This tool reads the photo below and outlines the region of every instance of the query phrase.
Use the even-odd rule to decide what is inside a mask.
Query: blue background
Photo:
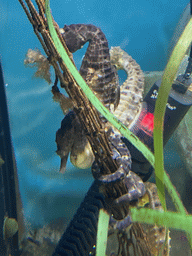
[[[63,115],[58,105],[52,101],[51,87],[43,80],[32,78],[35,70],[25,67],[23,63],[28,49],[42,48],[34,33],[31,25],[18,1],[8,0],[0,0],[0,51],[5,79],[13,141],[15,149],[21,193],[24,205],[25,217],[34,224],[43,224],[57,217],[64,216],[68,219],[72,217],[77,207],[93,180],[90,170],[77,170],[69,162],[66,174],[64,176],[58,173],[60,160],[56,153],[55,134],[60,125]],[[120,0],[94,0],[90,1],[72,0],[52,0],[50,4],[54,18],[60,27],[74,23],[91,23],[100,27],[107,37],[110,46],[120,46],[130,54],[141,66],[144,71],[160,71],[165,68],[171,39],[180,16],[189,1],[159,0],[132,0],[128,1]],[[83,49],[74,54],[76,64],[79,69],[85,49]],[[173,150],[169,157],[175,164],[175,158]],[[54,80],[54,72],[51,79]]]

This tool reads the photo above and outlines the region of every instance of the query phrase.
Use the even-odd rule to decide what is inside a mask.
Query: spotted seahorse
[[[114,114],[128,127],[136,118],[141,109],[142,96],[144,85],[144,77],[139,65],[128,54],[118,47],[113,47],[110,52],[110,55],[107,41],[105,36],[100,29],[92,25],[77,24],[75,25],[65,26],[61,31],[63,36],[70,51],[74,52],[83,46],[89,40],[89,45],[81,65],[80,72],[85,80],[105,106],[112,111],[115,110]],[[62,127],[58,130],[56,138],[57,146],[57,152],[61,158],[61,166],[60,171],[64,172],[66,168],[66,164],[69,153],[71,152],[70,157],[71,162],[77,167],[83,169],[88,168],[92,165],[94,158],[90,145],[83,132],[78,133],[81,129],[80,124],[75,114],[69,113],[62,122]],[[117,72],[116,69],[124,69],[127,73],[128,77],[122,86],[119,88]],[[73,118],[73,128],[77,131],[74,133],[68,131],[71,129],[69,126],[71,118]],[[98,89],[96,82],[99,84]],[[121,97],[119,92],[121,89]],[[63,131],[65,128],[65,134]]]
[[[92,90],[93,90],[95,94],[105,106],[109,109],[113,103],[115,109],[117,107],[119,100],[119,87],[116,69],[111,64],[108,43],[106,38],[104,34],[101,29],[91,24],[87,25],[83,24],[73,24],[69,26],[65,25],[63,29],[61,30],[67,46],[70,52],[75,52],[83,46],[87,41],[89,44],[81,65],[79,72]]]
[[[109,109],[112,108],[114,109],[118,106],[120,93],[116,68],[111,64],[108,43],[106,37],[100,29],[92,25],[77,24],[68,26],[65,25],[63,29],[60,29],[67,46],[72,53],[80,49],[87,41],[89,44],[81,65],[79,72],[90,87],[103,104]],[[70,112],[70,113],[66,115],[62,122],[61,128],[58,131],[56,136],[57,150],[58,155],[61,157],[61,164],[60,171],[63,172],[66,170],[66,164],[69,153],[70,153],[70,160],[76,167],[84,169],[91,167],[94,160],[94,156],[90,145],[86,137],[79,121],[75,114]]]
[[[144,75],[140,67],[132,57],[119,47],[112,47],[110,51],[111,63],[119,70],[124,70],[127,74],[127,78],[123,84],[120,88],[120,101],[118,107],[114,112],[114,114],[125,126],[130,128],[139,115],[142,108],[142,104],[144,87]]]
[[[113,112],[117,109],[119,104],[122,105],[119,101],[119,88],[117,72],[115,66],[111,64],[108,44],[105,36],[100,29],[92,25],[79,24],[73,25],[63,27],[62,34],[67,46],[71,52],[74,52],[82,47],[87,41],[89,44],[80,69],[80,73],[89,86],[103,104]],[[128,149],[121,139],[121,135],[119,131],[112,127],[106,120],[101,117],[105,130],[108,134],[109,142],[112,151],[112,155],[118,166],[116,173],[105,175],[101,175],[100,168],[102,164],[95,161],[92,166],[92,171],[94,178],[101,180],[104,183],[110,183],[118,180],[123,179],[126,186],[129,191],[126,195],[116,199],[115,203],[130,201],[137,199],[145,193],[145,187],[142,181],[135,173],[131,172],[131,156]],[[68,128],[69,123],[65,122],[69,116],[66,116],[62,122],[62,126],[57,133],[56,140],[58,148],[57,152],[61,157],[61,170],[64,170],[62,165],[66,164],[66,158],[71,150],[71,156],[73,156],[73,150],[76,150],[79,145],[77,145],[79,133],[71,136],[75,136],[70,140],[69,133],[63,133],[62,128],[65,124]],[[76,126],[80,127],[80,123],[78,124],[78,118],[74,116],[73,122],[75,126],[75,119],[76,121]],[[127,89],[125,87],[122,93],[127,93]],[[65,139],[65,143],[63,143],[64,137]],[[72,142],[67,144],[67,141]]]

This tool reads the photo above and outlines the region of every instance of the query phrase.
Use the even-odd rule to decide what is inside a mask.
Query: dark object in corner
[[[3,75],[1,64],[0,61],[0,157],[4,162],[0,167],[0,227],[0,255],[5,256],[9,253],[11,256],[15,256],[20,255],[18,245],[18,231],[14,236],[10,237],[5,241],[3,236],[4,228],[4,220],[5,216],[9,218],[13,218],[17,220],[17,213],[15,183],[15,167],[16,169],[15,161],[11,139],[8,113]]]

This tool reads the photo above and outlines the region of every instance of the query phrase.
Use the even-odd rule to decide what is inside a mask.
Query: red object
[[[141,122],[141,127],[145,128],[143,129],[149,132],[150,133],[154,132],[153,131],[154,125],[154,115],[152,113],[148,112],[144,117]]]

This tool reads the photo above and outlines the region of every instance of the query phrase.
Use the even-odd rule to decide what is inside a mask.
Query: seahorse
[[[141,107],[139,100],[142,100],[142,95],[144,84],[144,76],[138,64],[125,52],[118,47],[112,48],[111,51],[111,58],[109,52],[108,43],[104,34],[100,29],[92,25],[77,24],[75,25],[65,26],[61,31],[67,45],[70,51],[74,52],[79,49],[88,41],[89,43],[86,53],[83,59],[81,67],[79,72],[105,106],[113,112],[115,109],[115,114],[127,127],[134,119],[134,115],[138,114]],[[70,159],[71,161],[76,167],[85,169],[90,167],[94,160],[94,155],[93,155],[88,141],[85,135],[79,134],[78,133],[71,135],[74,139],[69,140],[69,135],[66,133],[66,140],[61,129],[59,129],[57,133],[56,140],[58,147],[57,152],[61,157],[61,166],[60,171],[64,172],[66,167],[66,163],[69,152],[71,152]],[[127,72],[128,76],[120,90],[118,82],[118,77],[116,68],[119,69],[123,69]],[[67,129],[69,122],[67,121],[68,116],[61,122]],[[73,125],[80,126],[80,124],[76,118],[76,122],[73,121]],[[120,104],[118,107],[120,96],[120,91],[121,89],[121,99]],[[72,143],[65,143],[67,138],[67,140]]]
[[[118,106],[120,93],[117,72],[114,66],[111,64],[109,50],[107,39],[101,29],[93,25],[89,24],[88,25],[82,24],[73,24],[69,26],[65,25],[63,29],[61,30],[67,46],[70,52],[74,53],[79,49],[87,42],[89,42],[89,44],[81,65],[79,72],[82,76],[89,86],[104,105],[109,109],[111,104],[113,104],[115,109]]]
[[[81,67],[79,72],[92,90],[103,104],[109,109],[113,111],[118,107],[120,94],[119,93],[119,88],[117,72],[115,67],[111,63],[107,40],[101,30],[93,25],[78,24],[64,27],[61,32],[67,46],[72,53],[79,49],[88,41],[89,43],[86,53],[83,59]],[[118,165],[118,169],[115,173],[106,175],[101,175],[99,163],[95,161],[92,166],[92,171],[94,178],[101,180],[104,183],[116,182],[118,180],[123,179],[127,188],[131,192],[115,200],[116,203],[135,200],[142,196],[145,192],[145,187],[141,179],[131,171],[131,156],[129,151],[125,144],[122,141],[120,132],[111,126],[106,120],[101,117],[105,130],[108,134],[109,142],[113,155],[113,157]],[[62,128],[57,132],[56,139],[58,147],[57,153],[61,156],[61,159],[65,159],[61,164],[61,170],[64,170],[62,163],[66,163],[66,155],[71,149],[71,155],[73,155],[73,149],[78,148],[75,146],[67,147],[66,143],[62,144],[63,136]],[[69,140],[69,133],[64,135],[65,139],[67,137],[69,141],[74,141],[74,144],[78,144],[78,136],[81,134],[74,134],[73,140]],[[62,125],[63,127],[63,121],[67,125],[65,121],[68,117],[68,116],[63,119]]]
[[[130,128],[138,117],[140,113],[142,108],[142,104],[144,87],[144,75],[140,67],[134,59],[123,50],[119,47],[111,47],[110,53],[111,59],[111,63],[119,70],[124,70],[127,74],[127,78],[121,87],[120,92],[120,100],[119,104],[117,108],[114,112],[114,114],[125,126]]]
[[[118,82],[118,77],[116,69],[111,63],[108,44],[106,37],[100,29],[93,25],[73,24],[60,29],[60,30],[68,48],[73,53],[82,47],[87,41],[89,44],[81,65],[79,72],[96,95],[108,109],[114,109],[118,106],[120,94],[120,88]],[[69,113],[70,117],[67,115],[62,122],[62,126],[58,131],[56,136],[57,150],[58,155],[61,157],[61,164],[60,171],[65,173],[67,159],[70,151],[70,160],[76,167],[84,169],[91,167],[94,160],[94,156],[90,145],[76,116]],[[70,132],[69,121],[69,119],[73,118],[73,126],[77,133]],[[62,132],[64,126],[68,132]],[[71,134],[69,139],[69,132]]]
[[[118,106],[120,94],[120,90],[116,68],[111,64],[108,43],[106,37],[100,29],[93,25],[76,24],[76,25],[65,26],[60,30],[65,40],[67,46],[72,53],[80,49],[87,41],[89,44],[81,65],[79,72],[90,87],[102,103],[109,109],[114,109]],[[91,167],[94,160],[94,156],[89,143],[83,131],[78,133],[78,131],[83,130],[76,116],[69,113],[70,119],[73,117],[73,127],[75,127],[76,133],[68,132],[63,133],[62,128],[63,127],[69,131],[72,128],[68,128],[69,122],[69,116],[67,115],[62,122],[62,127],[58,131],[56,136],[57,148],[57,152],[61,159],[61,164],[60,171],[64,172],[66,168],[66,164],[69,153],[71,151],[70,158],[71,162],[77,167],[85,169]],[[103,122],[106,120],[101,117]],[[70,133],[70,140],[69,137],[69,133]]]

